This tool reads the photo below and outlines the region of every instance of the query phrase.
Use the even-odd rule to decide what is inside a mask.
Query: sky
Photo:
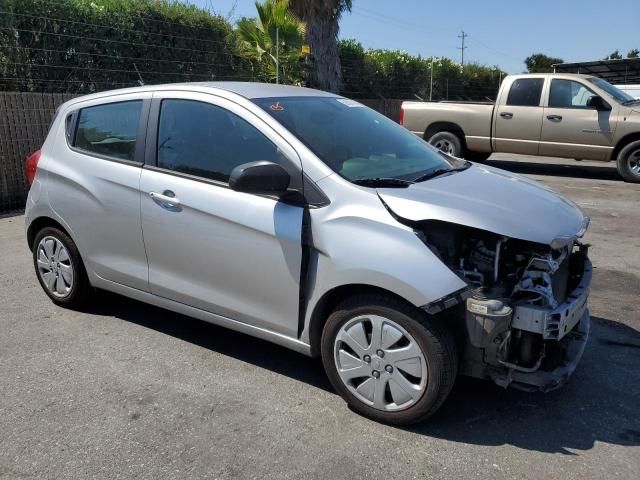
[[[613,3],[590,0],[539,0],[535,1],[509,0],[458,0],[454,2],[423,0],[353,0],[353,11],[343,15],[340,25],[340,38],[354,38],[368,48],[399,49],[415,55],[446,57],[460,61],[460,40],[458,36],[463,29],[468,36],[465,41],[465,63],[470,61],[492,66],[496,65],[509,73],[518,73],[525,70],[524,59],[532,53],[542,53],[563,59],[567,62],[601,59],[617,49],[624,55],[633,48],[640,48],[640,0],[617,0]],[[242,16],[255,16],[254,0],[185,0],[228,18],[233,23]]]

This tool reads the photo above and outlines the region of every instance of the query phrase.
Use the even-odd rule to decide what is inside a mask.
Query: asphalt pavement
[[[38,285],[24,237],[22,216],[0,217],[0,479],[154,479],[167,478],[310,479],[513,478],[550,479],[638,479],[640,474],[640,216],[640,186],[621,182],[611,164],[496,155],[487,163],[541,180],[579,204],[593,218],[586,240],[592,244],[591,257],[595,268],[590,305],[593,321],[592,335],[579,369],[566,387],[550,394],[529,394],[500,388],[487,382],[461,378],[443,408],[426,423],[406,429],[380,425],[356,415],[332,390],[319,362],[275,345],[115,295],[102,292],[85,311],[64,310],[52,304]]]

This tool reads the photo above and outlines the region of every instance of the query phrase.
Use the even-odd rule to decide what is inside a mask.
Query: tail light
[[[399,118],[399,122],[397,122],[401,125],[404,125],[404,110],[402,107],[400,110]]]
[[[37,150],[37,151],[28,156],[25,163],[25,172],[29,185],[33,183],[35,176],[37,167],[41,154],[41,150]]]

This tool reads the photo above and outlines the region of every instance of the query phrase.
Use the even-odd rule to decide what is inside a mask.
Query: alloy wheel
[[[415,339],[402,327],[389,319],[376,315],[361,315],[350,320],[339,330],[334,342],[334,357],[338,374],[343,383],[354,396],[371,407],[385,411],[395,411],[407,409],[420,400],[427,386],[428,372],[424,354]]]

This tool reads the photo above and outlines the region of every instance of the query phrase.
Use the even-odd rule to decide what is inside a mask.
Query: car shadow
[[[603,180],[623,181],[619,175],[613,163],[609,164],[603,162],[603,166],[582,165],[581,163],[574,160],[568,160],[569,164],[546,163],[505,160],[500,159],[494,160],[490,159],[482,163],[490,166],[506,170],[519,174],[534,175],[544,175],[579,178]]]
[[[105,291],[98,291],[92,304],[82,309],[85,313],[115,317],[162,333],[210,350],[297,380],[327,391],[333,391],[319,359],[313,359],[273,343],[170,311]]]
[[[637,409],[640,404],[640,373],[638,361],[640,357],[640,332],[622,324],[593,317],[592,322],[592,333],[581,363],[570,382],[564,388],[548,393],[528,393],[510,389],[504,390],[488,382],[461,377],[444,405],[431,419],[407,430],[424,435],[462,443],[489,446],[513,445],[526,450],[573,455],[592,448],[595,442],[632,446],[640,446],[640,416]]]
[[[525,449],[545,452],[571,454],[592,448],[596,442],[635,446],[640,445],[640,416],[637,409],[640,404],[640,370],[637,365],[640,352],[640,332],[622,324],[593,317],[592,334],[581,364],[568,385],[557,391],[546,394],[521,392],[513,389],[502,389],[486,381],[459,377],[451,394],[441,409],[426,422],[404,429],[417,434],[461,443],[493,446],[512,445]],[[308,384],[325,391],[334,392],[319,361],[268,342],[107,292],[100,292],[86,313],[115,317],[174,337]]]

